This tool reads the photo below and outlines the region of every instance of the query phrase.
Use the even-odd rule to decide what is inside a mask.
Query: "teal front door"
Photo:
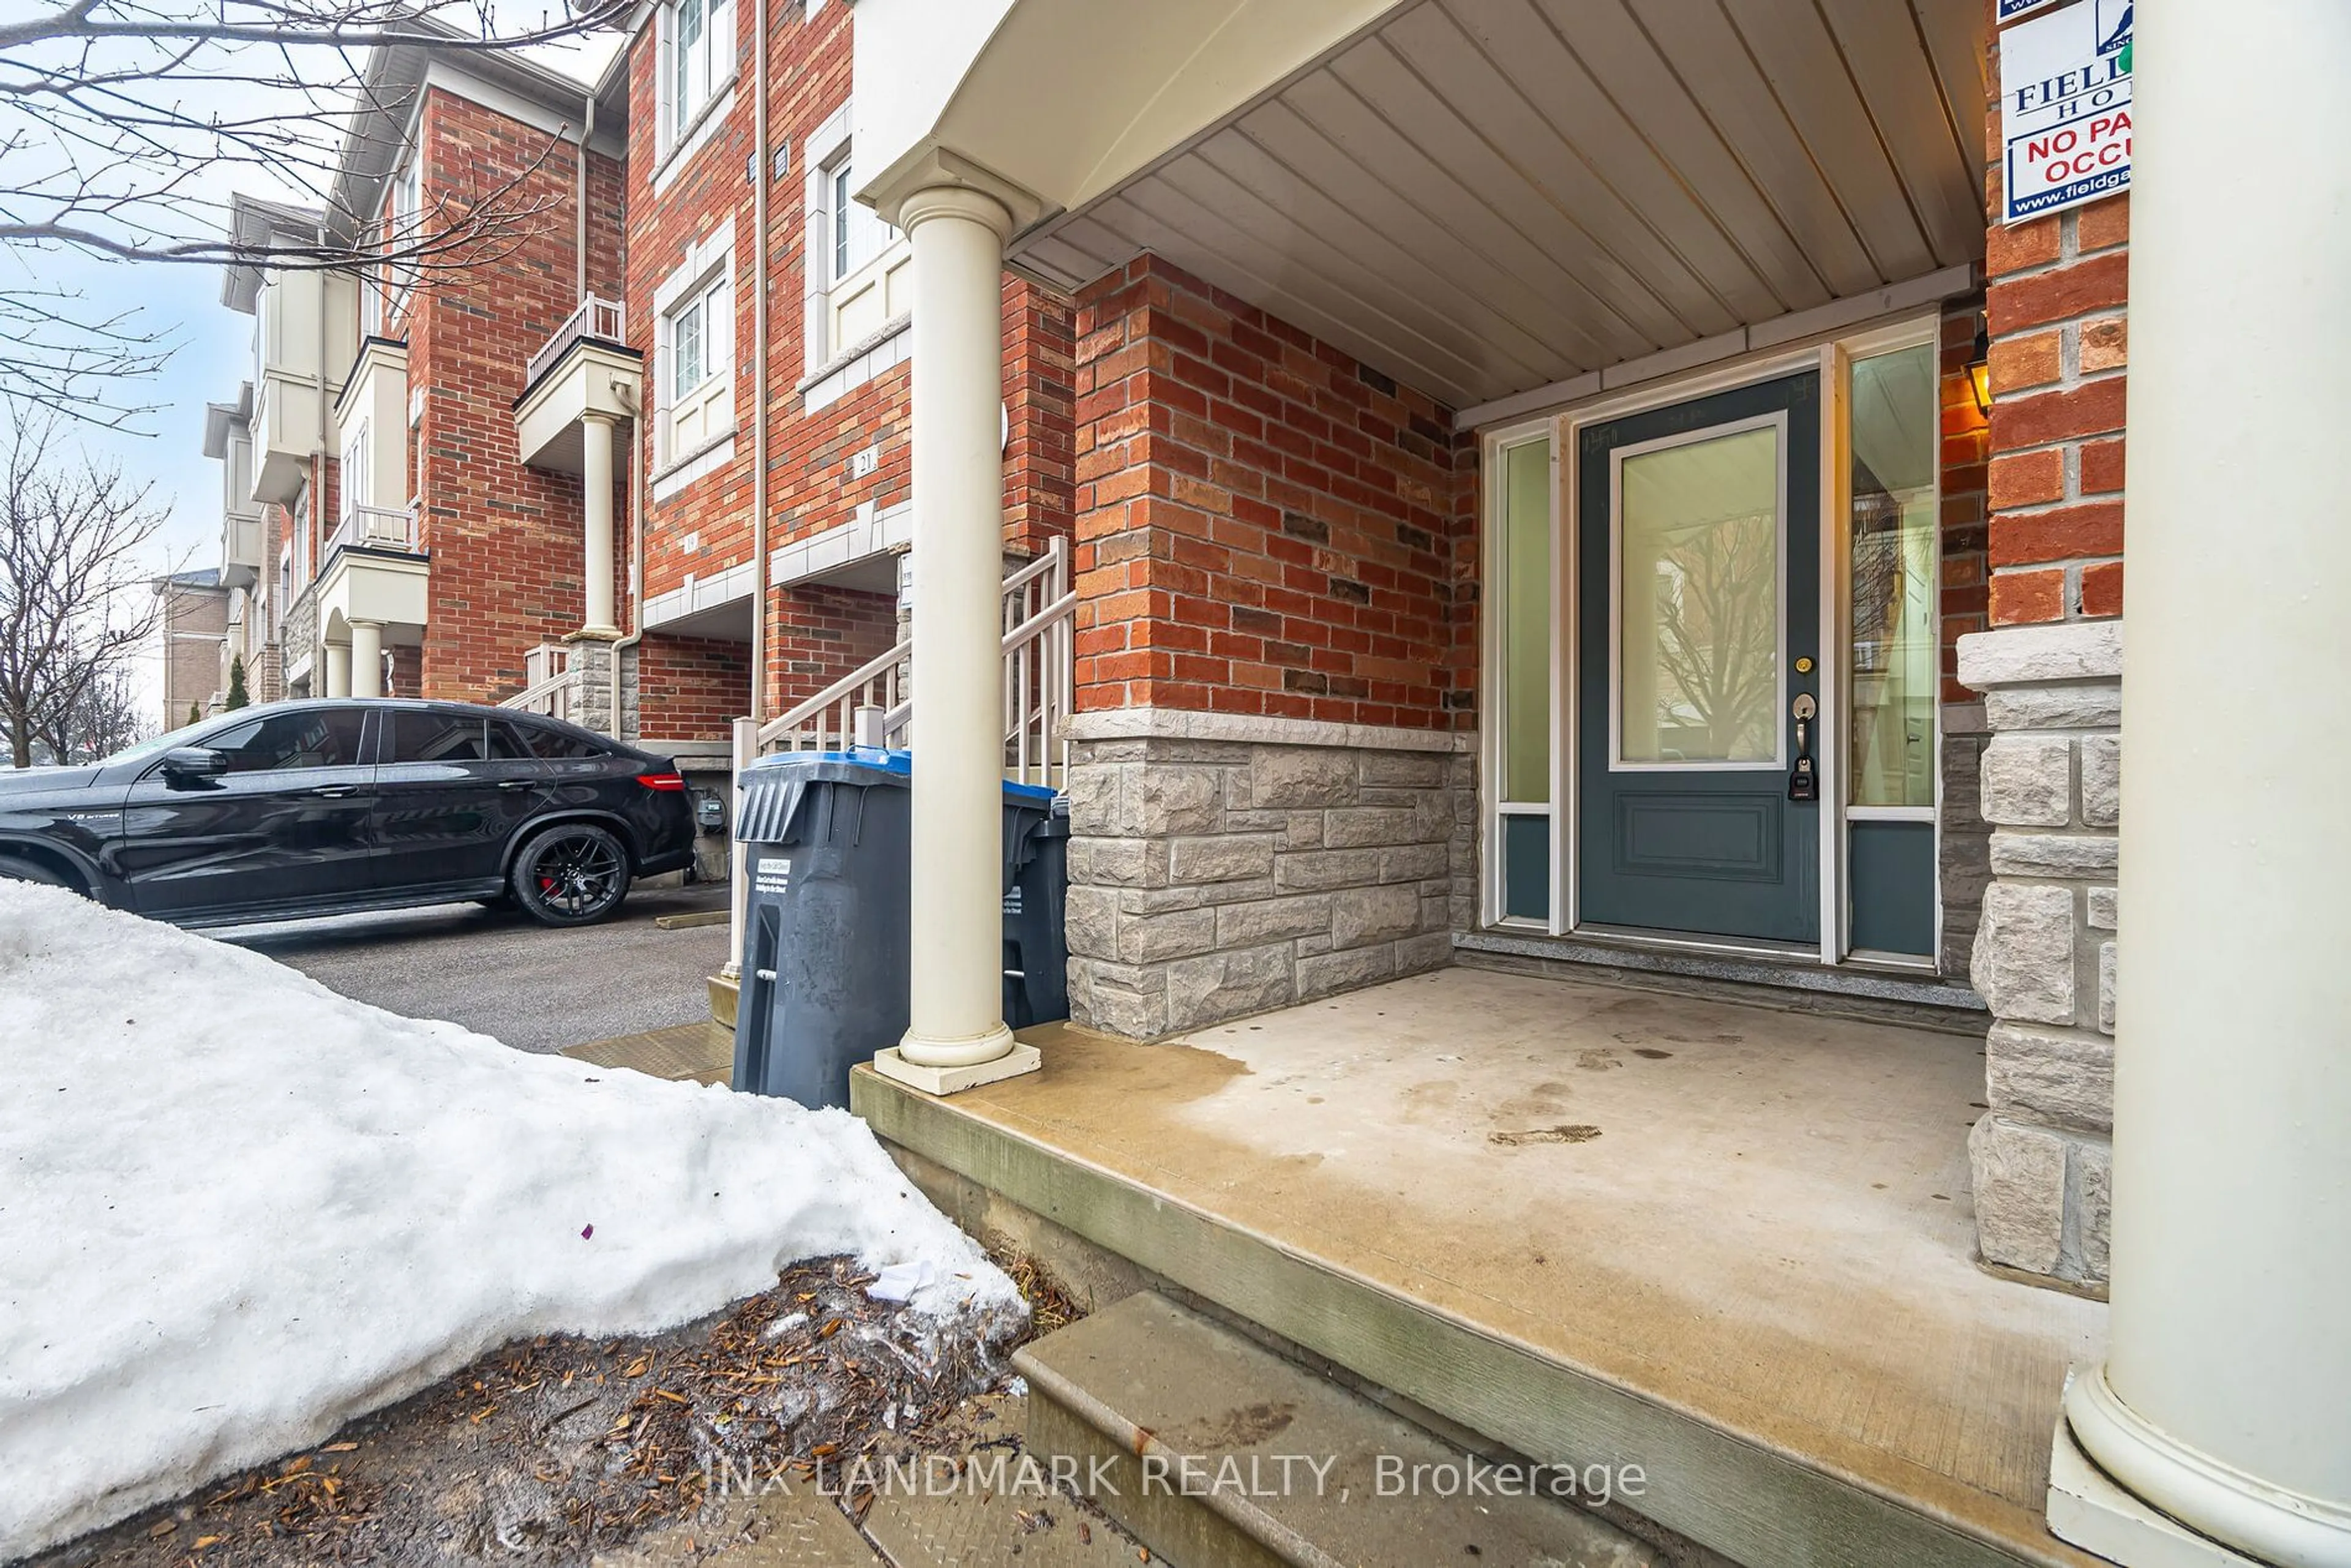
[[[1823,756],[1818,712],[1820,377],[1808,372],[1628,416],[1581,430],[1576,504],[1578,733],[1576,738],[1579,923],[1809,945],[1819,942],[1819,802],[1790,798],[1801,758]]]

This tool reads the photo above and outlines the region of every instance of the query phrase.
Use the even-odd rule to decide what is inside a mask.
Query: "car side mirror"
[[[167,778],[173,779],[193,779],[216,778],[227,772],[229,758],[225,752],[208,747],[174,747],[164,755],[162,768]]]

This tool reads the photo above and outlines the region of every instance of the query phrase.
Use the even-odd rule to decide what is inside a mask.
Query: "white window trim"
[[[834,254],[832,186],[837,169],[852,150],[853,102],[845,102],[808,139],[804,151],[804,365],[802,388],[807,408],[819,408],[909,358],[911,341],[901,338],[909,323],[903,318],[889,322],[865,340],[856,343],[832,343],[831,298],[838,287],[856,284],[898,262],[911,246],[904,234],[841,280],[831,277]]]
[[[357,507],[365,504],[359,492],[368,485],[371,455],[369,450],[370,423],[364,416],[356,424],[344,444],[339,477],[340,522],[349,523],[355,517]]]
[[[739,72],[738,12],[745,0],[726,0],[728,38],[725,52],[725,73],[715,73],[706,99],[684,126],[674,126],[674,0],[665,0],[653,9],[656,47],[655,71],[655,161],[650,185],[656,195],[664,192],[731,118]]]
[[[739,308],[739,288],[730,292],[730,318],[722,340],[727,379],[726,428],[685,453],[671,448],[670,414],[674,398],[670,336],[673,311],[704,294],[721,278],[739,283],[739,269],[735,264],[734,225],[731,217],[689,251],[682,263],[657,284],[653,292],[655,342],[652,372],[654,409],[653,491],[655,500],[664,500],[689,483],[731,460],[734,433],[739,419],[740,363],[733,318]],[[705,324],[705,354],[713,346]]]
[[[391,176],[386,250],[395,252],[422,224],[424,187],[429,171],[419,117],[414,125],[405,158]],[[416,271],[395,261],[385,264],[378,286],[382,293],[379,326],[388,332],[394,321],[405,319],[416,280]],[[403,197],[413,192],[413,203],[403,211]]]

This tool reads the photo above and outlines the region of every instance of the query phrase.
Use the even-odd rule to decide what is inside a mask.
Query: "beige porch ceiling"
[[[1983,7],[1979,0],[1418,0],[1104,195],[1038,226],[1013,245],[1016,262],[1068,287],[1086,283],[1147,249],[1459,409],[1490,402],[1901,285],[1982,256]]]

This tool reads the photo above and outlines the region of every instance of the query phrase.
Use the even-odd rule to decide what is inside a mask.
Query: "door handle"
[[[1788,799],[1792,801],[1815,801],[1818,798],[1818,780],[1811,748],[1811,721],[1817,716],[1817,701],[1810,693],[1800,693],[1792,700],[1790,710],[1794,720],[1795,755],[1788,785]]]
[[[314,788],[308,792],[315,798],[337,799],[348,797],[355,792],[356,787],[350,785],[333,785]]]
[[[497,788],[503,791],[517,791],[528,789],[533,787],[533,781],[527,779],[510,779],[499,781]]]

